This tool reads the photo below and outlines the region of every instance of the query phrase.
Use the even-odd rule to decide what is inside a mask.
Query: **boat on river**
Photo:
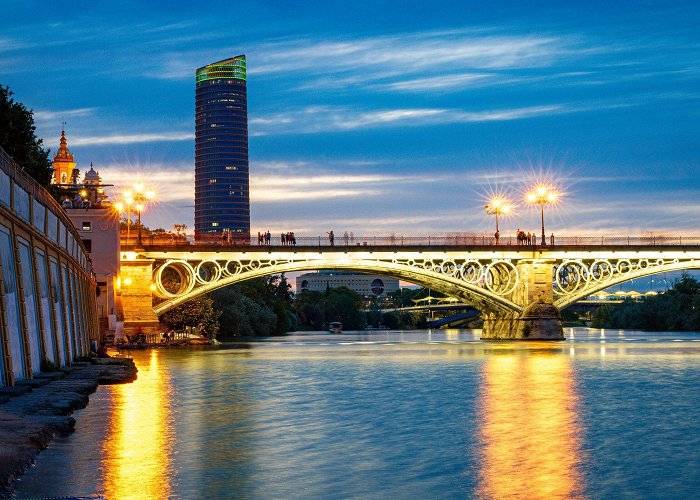
[[[340,322],[330,322],[329,325],[329,332],[333,334],[338,334],[342,333],[342,323]]]

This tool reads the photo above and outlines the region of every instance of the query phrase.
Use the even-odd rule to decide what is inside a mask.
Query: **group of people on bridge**
[[[537,239],[537,235],[533,232],[529,232],[525,233],[523,230],[517,229],[516,233],[517,245],[536,245]]]
[[[280,235],[280,241],[282,246],[295,246],[297,243],[296,238],[294,232],[288,231],[290,232],[282,233]],[[272,236],[269,230],[268,231],[258,232],[257,239],[258,245],[271,245]]]

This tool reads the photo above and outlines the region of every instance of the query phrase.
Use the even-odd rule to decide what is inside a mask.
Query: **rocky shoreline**
[[[36,373],[33,379],[18,381],[14,387],[0,387],[0,499],[11,493],[10,483],[32,463],[37,454],[48,446],[56,434],[68,434],[74,431],[75,419],[70,415],[77,409],[86,408],[90,394],[96,391],[98,385],[129,383],[137,378],[137,370],[133,360],[126,358],[93,359],[89,362],[77,362],[60,371]]]

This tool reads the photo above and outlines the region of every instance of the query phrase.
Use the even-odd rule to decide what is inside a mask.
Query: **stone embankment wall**
[[[90,341],[97,338],[96,282],[88,254],[68,216],[50,194],[25,174],[0,147],[0,386],[12,386],[19,380],[30,380],[41,371],[42,366],[68,367],[73,360],[88,354]]]
[[[48,446],[56,434],[67,434],[73,432],[76,420],[70,415],[77,409],[85,408],[88,403],[88,395],[94,392],[100,384],[110,384],[131,382],[137,377],[137,371],[132,359],[96,359],[95,365],[87,362],[77,363],[61,371],[47,372],[35,375],[31,380],[18,381],[14,386],[0,388],[0,498],[6,498],[11,496],[10,484],[13,479],[31,464],[37,454]]]

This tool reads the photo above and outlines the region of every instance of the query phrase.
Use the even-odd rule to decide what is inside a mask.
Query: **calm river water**
[[[128,385],[100,387],[87,408],[76,413],[76,433],[56,440],[15,486],[19,498],[43,496],[102,495],[111,499],[150,498],[692,498],[700,491],[700,334],[653,333],[568,329],[566,342],[486,343],[469,331],[457,330],[330,335],[297,335],[262,342],[189,350],[165,349],[133,353],[139,368],[138,381]]]

